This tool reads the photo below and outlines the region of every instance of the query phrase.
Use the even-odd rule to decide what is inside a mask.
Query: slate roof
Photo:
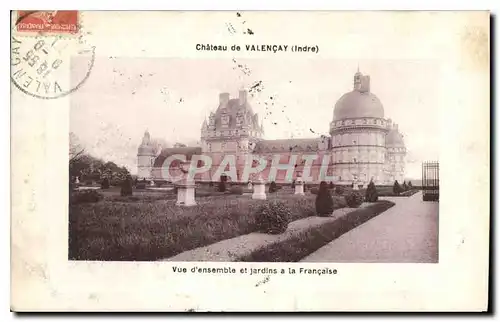
[[[267,140],[259,141],[256,145],[254,152],[255,153],[280,152],[311,152],[318,151],[318,143],[321,142],[321,138],[307,138],[303,139],[287,139],[271,140]]]
[[[179,148],[166,148],[162,149],[161,153],[157,156],[154,162],[154,167],[158,167],[162,166],[164,162],[169,156],[177,154],[185,155],[187,160],[191,159],[193,155],[199,155],[203,152],[201,147],[181,147]]]

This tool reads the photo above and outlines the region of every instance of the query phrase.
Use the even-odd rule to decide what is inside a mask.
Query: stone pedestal
[[[155,184],[153,180],[150,181],[150,186],[154,186]]]
[[[295,195],[304,195],[304,182],[299,178],[298,178],[295,183]]]
[[[248,189],[252,189],[253,187],[252,183],[248,183]]]
[[[80,183],[79,178],[78,176],[77,176],[74,183],[77,184],[79,184]]]
[[[176,184],[177,192],[177,200],[176,205],[179,206],[192,206],[196,205],[195,196],[195,184],[192,182],[181,182],[183,183]]]
[[[258,179],[253,185],[253,190],[252,199],[266,200],[267,199],[265,191],[265,184],[263,180],[262,179]]]
[[[359,183],[358,182],[354,182],[353,186],[353,190],[359,190],[359,186],[358,185]]]

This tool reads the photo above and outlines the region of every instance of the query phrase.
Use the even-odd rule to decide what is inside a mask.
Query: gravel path
[[[391,263],[438,263],[438,214],[439,202],[423,202],[421,191],[408,198],[402,197],[382,198],[396,203],[396,205],[374,218],[350,231],[303,259],[302,262],[347,262],[356,263],[360,262]]]

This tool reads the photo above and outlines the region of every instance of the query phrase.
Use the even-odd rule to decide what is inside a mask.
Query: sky
[[[201,59],[146,57],[102,57],[97,57],[90,76],[84,85],[71,96],[70,129],[79,139],[80,144],[92,155],[126,166],[133,174],[137,171],[137,150],[145,130],[149,131],[152,137],[172,144],[178,142],[194,145],[199,141],[201,125],[210,112],[218,107],[219,92],[229,92],[232,97],[237,97],[239,88],[248,88],[259,82],[261,91],[250,97],[250,103],[263,122],[266,139],[298,138],[315,137],[328,133],[335,103],[343,94],[352,90],[353,76],[359,66],[360,72],[371,76],[371,90],[383,103],[386,118],[390,118],[396,123],[403,134],[408,152],[406,171],[408,178],[420,178],[421,161],[438,159],[439,129],[438,108],[439,96],[437,83],[439,79],[439,67],[433,60],[349,60],[327,59],[235,59],[205,58]]]

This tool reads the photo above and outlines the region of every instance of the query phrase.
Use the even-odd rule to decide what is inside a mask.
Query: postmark
[[[22,32],[16,30],[19,26],[36,13],[30,13],[15,21],[11,38],[11,80],[14,85],[25,94],[41,99],[54,99],[66,96],[81,87],[90,75],[95,60],[95,47],[88,43],[82,35],[78,37],[66,37],[56,32],[37,31],[35,36],[27,36]]]

